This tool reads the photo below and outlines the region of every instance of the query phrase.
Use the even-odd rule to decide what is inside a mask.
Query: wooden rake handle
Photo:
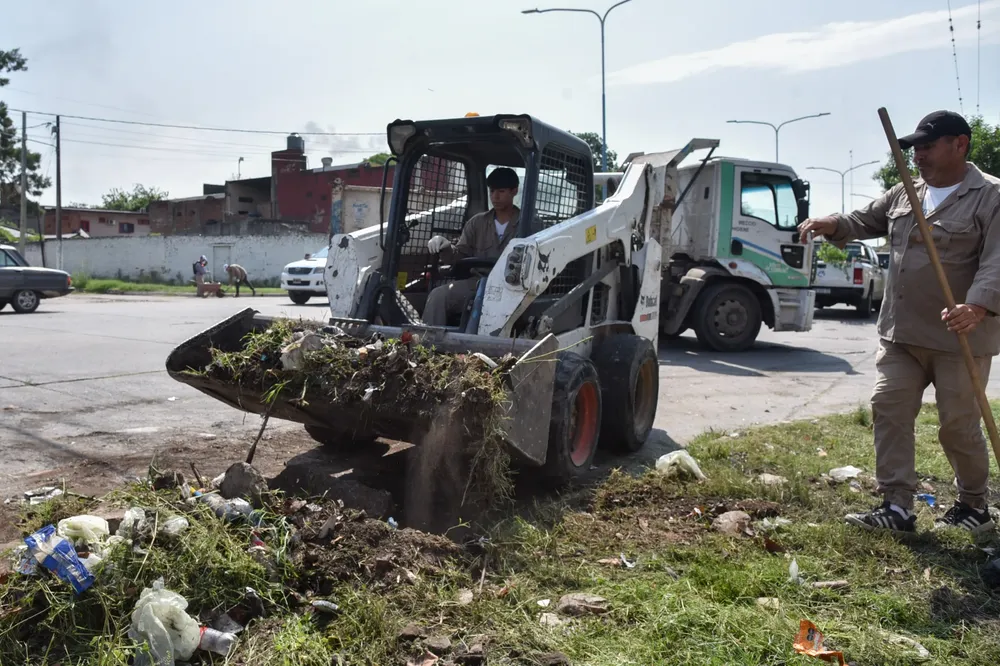
[[[934,244],[930,228],[925,216],[902,151],[886,109],[884,107],[877,110],[879,115],[914,216],[921,232],[922,238],[949,310],[956,308],[955,299]],[[1000,436],[968,339],[964,333],[956,333],[967,369],[976,394],[977,401],[988,432],[992,448],[999,466],[1000,464]]]

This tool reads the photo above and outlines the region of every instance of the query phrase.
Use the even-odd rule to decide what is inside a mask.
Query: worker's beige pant
[[[433,326],[446,326],[448,315],[462,312],[469,300],[475,296],[479,278],[474,277],[463,280],[459,280],[434,288],[428,296],[422,316],[424,323]]]
[[[915,466],[915,423],[926,387],[934,383],[940,427],[938,434],[940,443],[954,470],[960,500],[976,508],[985,508],[990,455],[980,424],[981,416],[973,387],[962,356],[883,340],[880,344],[876,359],[877,378],[872,400],[878,489],[889,502],[911,510],[918,481]],[[982,383],[987,383],[992,357],[977,357],[977,362]]]

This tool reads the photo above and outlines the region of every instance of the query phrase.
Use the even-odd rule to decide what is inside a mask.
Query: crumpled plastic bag
[[[281,352],[281,360],[283,369],[288,370],[297,370],[301,369],[304,359],[304,354],[307,352],[316,351],[323,348],[326,344],[321,336],[315,333],[310,333],[306,334],[300,331],[293,334],[292,341],[283,348]]]
[[[128,540],[134,540],[139,537],[144,535],[148,536],[151,531],[151,527],[147,521],[144,509],[137,507],[130,507],[126,512],[115,535]]]
[[[679,450],[661,456],[656,462],[655,467],[658,472],[668,477],[688,478],[692,478],[702,481],[708,479],[701,470],[694,458],[687,452],[683,450]]]
[[[58,535],[66,539],[78,548],[90,546],[90,547],[101,546],[110,535],[109,526],[106,519],[91,515],[79,515],[63,519],[58,522],[56,531]]]
[[[143,589],[131,617],[132,622],[127,636],[138,643],[149,643],[149,653],[137,654],[134,666],[174,666],[175,662],[189,660],[201,641],[201,630],[199,622],[186,613],[188,602],[183,596],[164,588],[164,582],[161,577],[153,583],[152,587]]]
[[[841,483],[856,478],[861,474],[863,470],[854,466],[850,465],[849,466],[841,467],[830,470],[829,475],[835,481]]]

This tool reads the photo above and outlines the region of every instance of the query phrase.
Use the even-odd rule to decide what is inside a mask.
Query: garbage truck
[[[503,442],[521,465],[540,467],[557,486],[586,475],[598,445],[631,453],[642,447],[654,424],[659,392],[658,338],[691,326],[718,349],[744,348],[756,317],[783,330],[808,327],[809,318],[794,310],[813,301],[798,292],[806,287],[813,246],[793,239],[793,219],[805,215],[805,187],[786,166],[710,158],[719,141],[695,139],[679,150],[631,156],[621,174],[595,175],[590,147],[579,138],[528,115],[504,114],[424,121],[396,120],[387,126],[387,138],[395,168],[388,211],[380,211],[379,225],[332,236],[324,275],[330,306],[330,325],[360,339],[377,334],[393,340],[416,334],[440,353],[514,356],[503,422]],[[311,436],[325,443],[380,437],[415,442],[430,428],[429,415],[346,410],[320,400],[267,402],[264,396],[196,372],[211,362],[211,349],[239,349],[247,333],[266,329],[273,321],[249,308],[182,343],[166,359],[170,376],[238,409],[302,423]],[[471,215],[490,209],[487,174],[501,165],[520,171],[518,232],[496,260],[470,256],[441,267],[428,252],[428,240],[439,234],[455,240]],[[433,287],[479,274],[474,297],[443,326],[427,326],[419,316]],[[711,151],[699,164],[678,171],[678,164],[695,151]],[[615,192],[595,206],[595,183],[601,181]]]

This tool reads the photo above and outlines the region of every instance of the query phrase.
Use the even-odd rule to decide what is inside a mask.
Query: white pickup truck
[[[817,261],[816,277],[813,285],[815,293],[815,302],[817,309],[842,303],[854,306],[859,317],[868,318],[880,307],[884,296],[886,274],[874,249],[868,245],[858,242],[853,242],[846,245],[848,260],[844,263],[829,264],[821,259]]]

